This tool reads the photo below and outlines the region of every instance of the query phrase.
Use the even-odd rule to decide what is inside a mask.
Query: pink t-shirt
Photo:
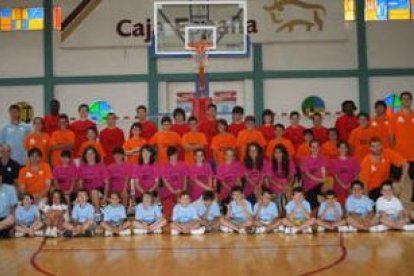
[[[75,164],[70,164],[66,167],[61,165],[55,167],[53,171],[53,177],[58,184],[61,190],[65,192],[69,191],[74,180],[78,179],[79,175],[79,173],[78,169]]]
[[[130,164],[126,162],[124,162],[120,164],[113,163],[109,165],[108,165],[107,169],[109,174],[110,191],[119,192],[123,192],[123,190],[125,186],[126,181],[128,180],[132,173],[132,168]]]
[[[192,180],[196,179],[200,181],[206,185],[208,185],[208,181],[209,179],[212,175],[212,171],[211,167],[209,163],[205,162],[201,167],[196,164],[191,165],[188,169],[189,170],[190,188],[190,197],[192,201],[199,199],[202,194],[204,191],[204,189],[198,185],[193,182]]]
[[[132,178],[137,179],[140,185],[144,191],[147,191],[151,189],[155,184],[156,179],[159,177],[159,167],[155,164],[139,164],[134,166],[132,170]],[[136,197],[137,197],[141,196],[140,192],[136,190]]]
[[[242,166],[237,162],[235,161],[230,164],[225,164],[225,163],[218,165],[216,173],[216,179],[221,182],[225,182],[228,187],[231,188],[237,185],[239,183],[237,182],[242,176],[243,178],[243,170]],[[230,190],[226,189],[224,185],[221,185],[221,188],[218,196],[220,201],[221,200],[225,199],[229,196]]]
[[[306,192],[312,189],[317,185],[321,183],[319,183],[314,181],[305,175],[304,173],[307,172],[311,174],[316,177],[321,178],[322,176],[322,167],[328,168],[327,167],[327,163],[328,165],[327,159],[321,156],[317,156],[319,157],[308,157],[302,160],[301,168],[303,179],[303,185],[304,189]]]
[[[104,164],[100,163],[92,165],[81,164],[79,168],[79,178],[82,180],[83,184],[83,188],[89,191],[95,189],[104,187],[104,180],[108,179],[109,177],[108,172]]]
[[[350,157],[346,159],[335,159],[330,161],[329,167],[329,171],[333,174],[338,176],[338,178],[348,187],[347,191],[350,187],[350,185],[353,180],[355,180],[355,176],[359,175],[360,167],[358,162],[354,157]],[[333,189],[337,192],[344,189],[339,184],[335,184]]]
[[[261,169],[256,168],[248,169],[245,164],[243,168],[244,174],[244,175],[248,177],[253,183],[253,185],[251,185],[251,183],[246,181],[244,186],[244,190],[243,191],[245,196],[249,196],[250,194],[254,193],[255,189],[260,183],[260,181],[264,179],[265,173],[265,169],[267,165],[265,160],[264,159]]]
[[[164,165],[160,167],[159,172],[160,172],[160,176],[163,180],[165,179],[170,184],[174,191],[175,190],[183,190],[184,188],[185,180],[188,175],[188,168],[184,162],[178,162],[178,163],[174,165],[170,163]],[[160,196],[162,199],[172,195],[171,191],[164,185],[163,186],[160,190]]]
[[[282,163],[280,162],[277,167],[277,171],[276,168],[274,171],[272,162],[267,162],[266,165],[265,172],[266,176],[270,178],[275,182],[282,185],[286,185],[289,183],[289,179],[291,179],[295,176],[296,172],[296,167],[292,159],[290,159],[287,174],[283,172]],[[276,193],[280,193],[284,191],[285,190],[271,183],[269,183],[269,187],[273,193],[278,194]]]

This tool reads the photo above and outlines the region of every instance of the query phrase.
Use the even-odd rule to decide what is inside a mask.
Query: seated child
[[[414,231],[414,225],[408,225],[409,219],[405,215],[403,206],[401,202],[394,194],[392,182],[387,181],[382,184],[381,190],[382,196],[376,201],[376,208],[377,216],[381,224],[390,229],[399,230],[410,231]],[[374,228],[370,230],[375,230]]]
[[[103,220],[100,225],[105,231],[104,236],[109,237],[114,235],[125,236],[129,236],[131,233],[130,227],[130,223],[127,219],[126,209],[121,203],[120,205],[121,197],[118,192],[110,192],[110,204],[105,207],[103,211]]]
[[[32,195],[28,193],[24,193],[22,197],[22,204],[17,207],[15,213],[15,218],[16,222],[15,229],[15,237],[21,237],[28,236],[32,237],[36,236],[40,237],[43,236],[43,231],[39,229],[43,228],[43,223],[41,222],[39,210],[37,206],[33,203],[34,199]]]
[[[322,232],[326,229],[333,231],[341,226],[345,226],[346,222],[343,218],[343,213],[342,208],[336,197],[335,191],[329,190],[324,194],[325,200],[321,204],[318,211],[318,219],[316,219],[316,223],[318,226],[318,232]]]
[[[154,203],[154,193],[147,191],[143,193],[142,203],[138,204],[135,208],[135,221],[132,223],[134,235],[144,234],[151,233],[158,234],[162,233],[162,229],[167,223],[166,219],[164,218],[158,205]]]
[[[231,196],[232,200],[228,206],[226,216],[221,218],[220,224],[222,232],[227,233],[232,233],[235,231],[241,234],[247,234],[247,228],[253,226],[253,217],[252,219],[253,211],[250,202],[244,199],[242,188],[238,186],[232,187]]]
[[[204,191],[201,198],[200,198],[192,204],[196,207],[197,214],[201,221],[201,225],[205,227],[206,231],[210,232],[218,230],[220,225],[220,216],[221,218],[220,207],[215,199],[215,195],[213,191]]]
[[[171,227],[171,234],[174,235],[185,234],[202,235],[205,231],[205,227],[201,227],[200,221],[195,208],[190,202],[190,197],[188,192],[184,191],[179,194],[178,203],[174,206]]]
[[[48,202],[43,209],[45,216],[45,221],[46,227],[45,236],[50,237],[57,237],[64,230],[64,226],[69,222],[68,208],[65,197],[64,193],[60,190],[54,190],[49,196]]]
[[[95,213],[94,207],[88,202],[88,191],[84,189],[80,189],[77,194],[77,198],[76,203],[72,211],[72,222],[66,226],[66,230],[62,235],[66,237],[79,236],[89,236],[87,237],[93,236],[96,224],[94,219]]]
[[[351,195],[347,198],[345,206],[347,217],[348,228],[347,232],[355,232],[359,230],[365,231],[369,231],[371,227],[378,224],[373,209],[374,204],[372,200],[367,197],[364,193],[364,185],[361,181],[357,180],[351,183]]]
[[[283,219],[282,222],[285,227],[285,234],[295,234],[300,231],[304,233],[312,234],[312,227],[315,223],[315,219],[311,215],[311,207],[309,202],[305,200],[304,195],[303,189],[301,187],[293,188],[292,200],[288,202],[285,208],[286,210],[286,218]]]
[[[261,194],[261,200],[255,204],[254,209],[254,217],[255,219],[254,224],[256,228],[255,234],[261,234],[272,231],[277,231],[283,228],[282,223],[278,216],[279,216],[278,210],[276,204],[272,200],[272,194],[270,190],[263,188]],[[282,226],[282,228],[279,227]]]

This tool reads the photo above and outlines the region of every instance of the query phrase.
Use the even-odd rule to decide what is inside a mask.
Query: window
[[[377,21],[400,20],[407,20],[414,19],[414,0],[365,0],[365,19],[368,21]],[[352,21],[356,19],[355,11],[356,13],[355,6],[356,0],[344,0],[345,21]]]
[[[4,7],[0,9],[0,31],[30,31],[43,30],[44,26],[44,9],[39,7],[33,7],[25,8],[27,7],[10,8]],[[54,30],[61,30],[62,12],[60,6],[55,6],[53,10],[53,26]]]

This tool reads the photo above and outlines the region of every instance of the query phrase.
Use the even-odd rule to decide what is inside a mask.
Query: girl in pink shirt
[[[265,166],[264,155],[262,147],[257,143],[254,142],[247,145],[245,154],[243,172],[244,170],[244,183],[243,192],[247,200],[254,206],[257,200],[257,195],[259,194],[264,182],[265,174]]]
[[[225,160],[223,164],[219,164],[217,168],[216,175],[217,187],[218,197],[219,201],[223,202],[227,202],[229,199],[230,193],[233,187],[237,186],[241,186],[241,179],[243,176],[243,169],[239,162],[235,161],[235,153],[234,149],[228,148],[230,149],[225,150],[225,157],[224,155]]]
[[[128,206],[128,184],[130,179],[131,173],[131,165],[125,161],[125,154],[124,150],[120,147],[116,147],[112,152],[114,163],[110,164],[107,168],[109,175],[109,192],[116,192],[120,194],[122,202],[124,206]]]
[[[162,185],[159,190],[159,196],[161,200],[163,208],[163,212],[166,219],[170,219],[172,212],[173,208],[176,203],[177,196],[183,191],[187,189],[187,179],[188,169],[185,163],[178,160],[178,147],[167,147],[167,156],[170,161],[166,164],[161,166],[159,170],[160,172],[160,177],[162,181]]]
[[[191,201],[195,201],[200,198],[204,191],[209,190],[213,190],[213,173],[210,164],[207,162],[205,162],[205,153],[203,149],[198,149],[194,151],[194,157],[195,163],[189,167],[189,187],[190,197]]]
[[[140,199],[145,191],[153,192],[157,190],[158,186],[159,174],[159,169],[155,162],[155,149],[151,145],[145,144],[141,149],[139,158],[139,162],[137,165],[133,165],[132,174],[131,196],[135,195],[135,199]]]
[[[75,186],[77,181],[79,177],[79,173],[78,169],[72,160],[72,153],[68,150],[64,150],[61,154],[61,161],[60,165],[56,166],[53,171],[53,176],[55,187],[63,192],[66,202],[70,203],[72,202],[71,197],[74,194],[76,186]]]

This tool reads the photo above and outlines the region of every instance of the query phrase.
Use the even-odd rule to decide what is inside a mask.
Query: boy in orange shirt
[[[239,157],[239,160],[244,160],[244,156],[246,151],[246,146],[250,143],[254,142],[258,143],[263,149],[266,145],[266,141],[261,132],[255,129],[255,118],[252,116],[247,116],[245,119],[245,123],[246,129],[241,131],[238,136],[237,139],[237,145]]]
[[[375,131],[370,127],[369,120],[369,114],[362,112],[357,116],[359,124],[359,127],[355,128],[351,133],[348,141],[351,147],[352,152],[355,158],[360,162],[362,161],[365,156],[369,153],[369,143],[372,138],[375,137]]]
[[[387,106],[385,102],[386,101],[380,100],[375,103],[375,111],[376,115],[375,117],[371,119],[370,125],[373,130],[374,130],[375,136],[380,138],[382,142],[384,148],[389,148],[390,146],[390,121],[386,113],[387,109]]]
[[[94,147],[97,151],[102,159],[101,159],[103,163],[103,158],[106,156],[101,144],[99,143],[101,142],[97,141],[98,134],[96,128],[92,127],[91,127],[87,129],[87,141],[83,143],[82,144],[79,150],[78,155],[79,156],[83,156],[83,154],[86,148],[90,147]]]
[[[335,128],[331,128],[328,130],[328,134],[329,140],[322,145],[321,150],[321,154],[325,157],[329,159],[336,159],[339,155],[338,148],[337,146],[339,141],[338,140],[338,132]]]
[[[157,160],[158,164],[164,164],[168,163],[168,159],[167,152],[168,147],[175,147],[180,148],[181,144],[181,137],[175,132],[171,131],[172,121],[170,117],[166,116],[161,119],[161,123],[162,129],[155,134],[150,140],[149,143],[157,147],[158,152],[157,155]]]
[[[123,145],[123,149],[125,150],[125,154],[127,158],[128,163],[133,164],[137,164],[138,162],[139,156],[141,149],[141,147],[147,143],[146,139],[144,139],[141,135],[142,130],[142,126],[140,123],[136,122],[131,125],[130,131],[131,137],[125,141]]]
[[[187,133],[182,136],[182,140],[181,143],[183,148],[185,152],[184,160],[187,165],[192,165],[194,162],[194,152],[199,149],[201,149],[205,150],[205,149],[207,145],[207,141],[206,137],[203,133],[198,130],[198,121],[196,117],[192,116],[188,119],[188,123],[190,127],[190,132]]]
[[[72,152],[74,146],[75,140],[75,135],[72,131],[68,129],[69,124],[69,120],[67,114],[60,114],[59,117],[59,129],[53,132],[50,141],[49,150],[50,150],[52,166],[54,167],[60,164],[61,160],[61,152],[64,150],[68,150]]]
[[[33,148],[38,148],[42,153],[42,161],[46,162],[50,161],[48,159],[48,152],[49,142],[50,138],[48,134],[42,131],[43,127],[43,122],[42,118],[38,117],[37,117],[33,119],[33,131],[25,138],[24,145],[25,148],[27,152],[28,151]]]
[[[402,156],[396,152],[390,149],[383,149],[382,143],[379,138],[371,138],[369,145],[370,154],[366,155],[361,164],[360,180],[367,185],[367,188],[369,192],[369,197],[374,200],[375,200],[381,195],[380,191],[381,183],[389,179],[391,166],[402,167],[402,175],[400,181],[404,180],[408,174],[408,164]]]
[[[226,149],[230,148],[234,150],[236,149],[236,145],[237,141],[234,135],[227,131],[228,129],[228,123],[224,119],[220,119],[217,123],[218,129],[218,134],[214,136],[211,143],[210,148],[212,151],[214,160],[217,165],[224,163],[224,157]]]
[[[283,145],[286,149],[289,155],[293,158],[295,154],[295,149],[293,143],[289,140],[285,138],[284,139],[285,126],[282,124],[276,124],[275,127],[275,138],[270,141],[269,142],[267,146],[265,155],[268,160],[270,160],[273,154],[274,150],[275,147],[280,144]]]
[[[306,129],[304,132],[304,141],[299,147],[296,152],[295,159],[296,164],[300,165],[301,161],[310,156],[310,143],[314,140],[314,136],[312,130],[310,129]]]

